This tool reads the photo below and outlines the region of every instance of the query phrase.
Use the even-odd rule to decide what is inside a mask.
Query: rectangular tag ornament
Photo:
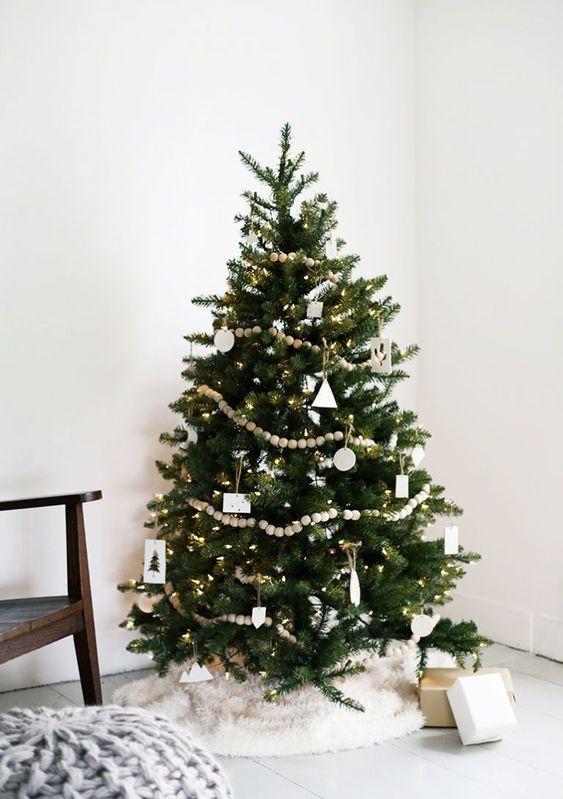
[[[166,582],[166,549],[164,540],[156,539],[149,539],[145,541],[144,572],[143,579],[145,583],[155,583],[162,584]]]

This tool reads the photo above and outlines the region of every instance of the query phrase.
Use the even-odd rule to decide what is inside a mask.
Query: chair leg
[[[81,631],[74,634],[74,643],[77,659],[83,697],[85,705],[101,705],[103,702],[95,636],[93,624],[86,623],[86,627]]]

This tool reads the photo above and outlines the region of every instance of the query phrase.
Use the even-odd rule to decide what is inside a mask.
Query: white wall
[[[563,4],[558,0],[424,0],[417,4],[417,186],[420,313],[419,410],[434,435],[428,458],[435,475],[467,511],[461,525],[463,543],[482,552],[483,559],[462,582],[455,605],[456,616],[475,616],[484,631],[500,641],[563,660],[563,533],[560,509],[563,480],[563,398],[561,312],[563,241]]]
[[[141,665],[141,659],[125,653],[126,634],[116,628],[131,601],[114,590],[118,580],[139,574],[146,500],[162,488],[152,464],[162,453],[156,439],[173,421],[166,405],[181,391],[182,334],[208,324],[208,317],[187,304],[193,294],[223,290],[226,259],[236,253],[237,230],[231,218],[241,208],[240,191],[252,184],[237,159],[239,147],[267,160],[275,155],[279,128],[286,119],[293,123],[297,146],[307,149],[310,166],[321,171],[322,187],[340,201],[341,228],[352,250],[362,254],[365,274],[390,273],[390,288],[405,309],[392,334],[403,343],[416,339],[416,289],[414,189],[413,4],[410,0],[259,1],[85,0],[4,0],[0,5],[0,256],[2,275],[0,302],[0,362],[2,389],[0,476],[2,498],[102,488],[105,500],[85,507],[102,669],[107,673]],[[61,510],[8,514],[1,517],[0,597],[65,591]],[[72,645],[69,639],[0,667],[0,689],[77,677]],[[412,406],[415,396],[413,383],[401,396]]]

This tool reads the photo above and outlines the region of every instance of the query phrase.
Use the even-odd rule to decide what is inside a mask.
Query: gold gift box
[[[504,682],[510,700],[514,704],[515,698],[510,671],[506,668],[482,668],[477,673],[470,669],[450,668],[427,668],[420,682],[419,691],[420,707],[425,719],[425,727],[457,727],[448,700],[447,691],[459,677],[467,677],[485,674],[500,674]]]

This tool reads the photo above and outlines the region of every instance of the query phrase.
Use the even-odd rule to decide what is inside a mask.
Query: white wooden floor
[[[449,796],[458,799],[492,799],[498,797],[530,797],[538,799],[563,797],[563,665],[495,644],[487,652],[484,665],[506,665],[512,670],[517,700],[518,728],[503,741],[479,746],[462,748],[456,730],[429,729],[382,745],[336,754],[285,758],[221,759],[232,781],[236,799],[312,799],[357,799],[381,795],[388,799],[403,799],[408,795],[423,799],[442,799]],[[81,703],[79,683],[72,682],[0,694],[0,711],[15,706],[45,705],[55,707]],[[114,689],[125,682],[143,675],[142,671],[103,678],[104,697],[109,703]]]

